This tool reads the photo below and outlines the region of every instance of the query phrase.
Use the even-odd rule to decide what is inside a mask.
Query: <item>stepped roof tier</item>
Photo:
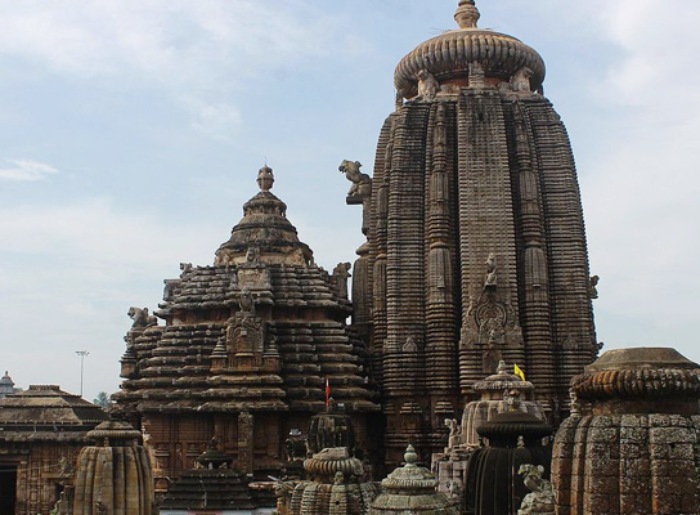
[[[117,397],[120,403],[132,403],[139,411],[184,412],[321,410],[325,409],[325,377],[329,378],[335,400],[344,404],[348,411],[377,410],[365,384],[362,348],[359,341],[346,329],[345,320],[350,312],[350,302],[327,272],[313,263],[311,250],[298,239],[296,230],[286,217],[286,205],[270,192],[274,179],[272,170],[265,166],[258,174],[259,193],[245,204],[243,219],[233,228],[230,239],[218,248],[214,266],[196,267],[185,265],[179,279],[166,281],[165,301],[156,314],[167,321],[165,326],[154,326],[131,332],[130,354],[137,356],[136,370],[130,373]]]
[[[48,440],[65,441],[69,440],[86,441],[86,433],[108,417],[100,407],[83,399],[79,395],[71,394],[61,390],[58,385],[30,385],[29,389],[15,394],[11,394],[0,400],[0,440],[5,441],[27,442]]]
[[[224,451],[234,455],[242,471],[277,474],[282,462],[282,442],[291,429],[307,426],[312,415],[326,409],[326,380],[331,387],[333,399],[353,417],[380,410],[368,382],[368,361],[364,344],[345,323],[353,308],[347,294],[347,273],[329,273],[314,263],[311,249],[298,238],[296,230],[286,217],[286,205],[270,192],[274,181],[273,171],[266,166],[258,172],[259,192],[243,206],[243,218],[232,229],[230,238],[217,249],[214,266],[181,265],[181,277],[165,281],[164,301],[155,314],[166,322],[160,326],[144,307],[130,309],[134,324],[126,337],[127,349],[122,359],[122,388],[114,397],[118,408],[135,419],[142,418],[142,428],[152,436],[156,455],[162,456],[157,469],[166,476],[189,469],[214,435]],[[168,435],[177,426],[183,433],[177,450]]]

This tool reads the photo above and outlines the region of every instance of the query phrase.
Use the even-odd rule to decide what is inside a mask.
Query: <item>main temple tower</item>
[[[355,183],[347,202],[364,204],[363,229],[368,238],[355,265],[354,297],[356,326],[369,340],[375,378],[383,387],[383,409],[386,415],[387,462],[398,461],[409,441],[419,448],[424,459],[444,445],[444,418],[456,417],[473,394],[472,383],[495,371],[499,359],[520,366],[535,385],[538,398],[555,423],[567,413],[569,380],[597,355],[591,300],[595,288],[591,286],[581,204],[573,156],[564,124],[542,92],[546,66],[538,53],[514,37],[477,27],[479,13],[473,0],[460,0],[455,17],[459,27],[424,42],[402,59],[394,72],[398,104],[381,129],[372,179],[346,170]]]

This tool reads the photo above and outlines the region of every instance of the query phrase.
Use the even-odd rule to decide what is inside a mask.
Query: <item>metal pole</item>
[[[84,358],[91,353],[88,352],[90,351],[82,350],[78,350],[80,351],[75,351],[76,354],[80,356],[81,361],[80,378],[80,395],[82,398],[83,392],[83,388],[84,366]]]

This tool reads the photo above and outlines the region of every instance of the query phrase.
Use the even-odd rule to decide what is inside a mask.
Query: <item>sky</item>
[[[393,71],[399,60],[421,42],[456,26],[452,17],[458,0],[55,0],[0,0],[0,273],[0,372],[8,370],[16,385],[59,384],[65,391],[80,393],[80,358],[74,351],[85,350],[83,395],[90,401],[101,391],[116,392],[130,305],[155,309],[162,298],[163,280],[179,276],[181,262],[211,266],[215,251],[242,216],[242,204],[257,192],[256,171],[266,163],[275,170],[274,193],[288,204],[288,216],[324,268],[352,259],[362,240],[359,207],[344,205],[349,184],[337,170],[341,159],[360,160],[371,174],[379,128],[394,106]],[[640,346],[669,346],[700,363],[696,326],[700,304],[700,232],[697,227],[700,187],[697,158],[700,129],[700,30],[700,3],[695,0],[480,0],[480,26],[511,34],[538,50],[548,65],[544,89],[568,128],[576,158],[586,222],[591,272],[601,277],[594,305],[598,338],[607,349]]]

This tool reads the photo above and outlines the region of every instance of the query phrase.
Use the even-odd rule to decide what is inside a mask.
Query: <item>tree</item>
[[[106,409],[110,408],[112,403],[107,392],[102,391],[97,394],[97,397],[93,400],[93,404],[97,405],[106,410]]]

